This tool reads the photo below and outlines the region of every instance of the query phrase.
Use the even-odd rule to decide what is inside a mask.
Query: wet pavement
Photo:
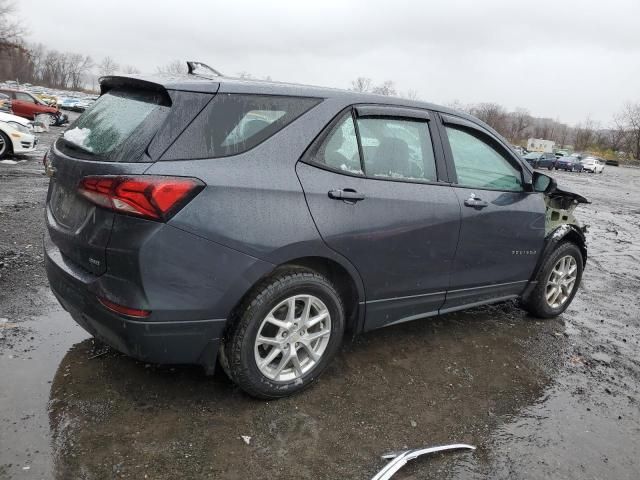
[[[591,227],[588,235],[590,256],[582,286],[569,310],[557,319],[542,321],[527,316],[512,302],[396,326],[369,333],[345,344],[341,353],[314,387],[292,398],[269,402],[252,400],[231,384],[221,371],[207,378],[199,368],[146,365],[96,343],[66,315],[48,292],[41,259],[42,206],[47,180],[39,174],[40,160],[36,154],[20,165],[0,165],[0,264],[0,327],[0,478],[197,478],[368,479],[385,463],[379,456],[387,451],[455,442],[475,444],[479,450],[424,457],[411,463],[393,478],[508,479],[640,479],[640,334],[640,169],[607,167],[602,175],[553,172],[557,178],[591,199],[594,204],[578,207],[577,216]]]

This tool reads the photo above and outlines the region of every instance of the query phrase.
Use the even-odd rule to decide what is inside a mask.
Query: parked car
[[[543,157],[544,159],[544,154],[540,152],[530,152],[525,155],[522,158],[534,168],[539,168],[539,162]]]
[[[571,171],[572,172],[576,171],[578,172],[582,172],[584,168],[580,160],[576,157],[572,156],[562,157],[558,159],[555,164],[555,168],[559,170]]]
[[[12,110],[12,105],[11,98],[7,95],[0,93],[0,112],[7,113],[13,113]]]
[[[12,101],[12,107],[14,114],[30,120],[34,120],[35,116],[39,114],[48,114],[51,119],[51,125],[61,125],[67,121],[67,116],[61,113],[57,107],[49,106],[30,93],[25,91],[6,89],[0,89],[0,93],[4,94],[10,97]]]
[[[524,158],[532,167],[537,168],[546,168],[550,170],[554,168],[556,162],[556,158],[553,153],[535,152],[529,152]]]
[[[583,230],[571,212],[584,197],[558,186],[552,178],[532,170],[495,131],[472,116],[430,104],[397,98],[313,87],[187,75],[167,77],[106,77],[101,80],[102,96],[55,142],[45,158],[45,170],[51,178],[46,204],[45,264],[51,288],[65,309],[90,333],[119,350],[147,362],[200,364],[211,374],[218,360],[231,379],[249,394],[261,398],[278,398],[301,390],[315,381],[339,350],[345,331],[353,334],[517,297],[533,316],[548,318],[561,314],[572,301],[580,282],[587,255]]]
[[[24,154],[32,152],[36,149],[37,142],[37,138],[33,133],[29,122],[23,118],[15,115],[0,112],[0,160],[12,154]]]
[[[593,173],[602,173],[605,165],[605,161],[599,158],[595,157],[588,157],[580,161],[584,170]]]
[[[606,160],[606,165],[615,166],[619,166],[619,162],[616,160]]]

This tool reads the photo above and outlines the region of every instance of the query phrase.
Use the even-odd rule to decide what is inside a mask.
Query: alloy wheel
[[[320,299],[312,295],[295,295],[285,299],[276,305],[263,320],[258,330],[254,347],[254,355],[257,367],[263,375],[274,381],[285,382],[296,381],[313,369],[320,361],[328,345],[331,334],[331,318],[328,308]]]
[[[2,135],[0,135],[0,158],[4,155],[7,147],[7,145]]]
[[[552,308],[559,308],[565,304],[570,297],[575,287],[578,273],[578,268],[577,263],[574,257],[570,255],[566,255],[558,260],[550,273],[546,286],[545,297],[548,305]]]

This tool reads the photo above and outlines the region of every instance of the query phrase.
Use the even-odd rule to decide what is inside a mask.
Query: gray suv
[[[571,212],[585,198],[558,186],[552,178],[533,171],[496,132],[473,117],[422,102],[315,87],[187,75],[183,77],[104,77],[101,82],[102,96],[65,131],[45,157],[45,169],[51,178],[46,205],[46,266],[51,288],[65,309],[88,332],[118,350],[146,362],[201,365],[211,374],[218,361],[232,380],[252,396],[269,399],[289,395],[312,384],[339,350],[343,336],[495,302],[518,298],[530,313],[544,319],[564,312],[579,286],[587,255],[584,232]]]

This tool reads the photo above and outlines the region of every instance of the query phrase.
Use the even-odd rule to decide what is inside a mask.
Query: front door
[[[451,274],[451,282],[442,313],[485,302],[491,300],[511,298],[522,293],[533,272],[544,243],[545,202],[542,193],[526,191],[523,179],[523,165],[490,133],[468,122],[451,117],[444,117],[445,121],[441,128],[445,152],[451,168],[455,176],[453,189],[462,209],[462,217],[459,243]]]
[[[460,207],[452,186],[441,180],[444,168],[437,169],[428,112],[419,110],[398,112],[395,108],[374,107],[345,112],[330,125],[296,167],[312,215],[322,237],[329,246],[352,262],[361,275],[365,287],[366,303],[365,329],[369,330],[393,323],[429,316],[437,313],[445,298],[449,275],[455,252],[460,224]],[[436,133],[436,152],[440,155],[441,147]]]

